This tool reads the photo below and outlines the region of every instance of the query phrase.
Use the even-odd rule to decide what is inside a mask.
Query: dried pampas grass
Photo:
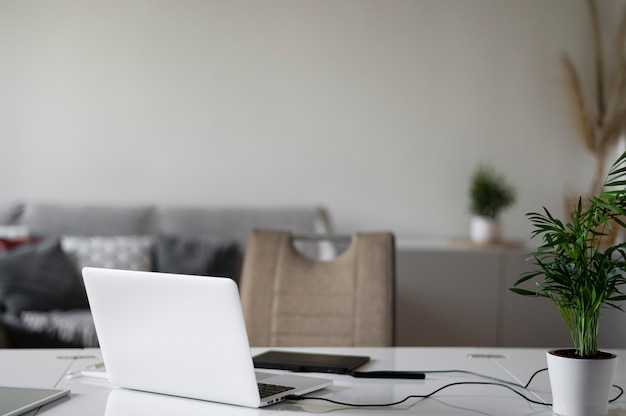
[[[625,52],[626,40],[626,7],[623,13],[619,28],[618,37],[612,57],[613,59],[610,71],[605,75],[600,24],[595,0],[589,0],[589,4],[593,30],[594,41],[595,89],[595,100],[590,99],[583,90],[578,73],[571,60],[567,55],[563,55],[562,60],[566,73],[568,89],[572,100],[575,119],[580,130],[586,148],[593,153],[596,160],[596,168],[591,187],[591,195],[600,195],[606,174],[606,158],[626,128],[626,56]]]

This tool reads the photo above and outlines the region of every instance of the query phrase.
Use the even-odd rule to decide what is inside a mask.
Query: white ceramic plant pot
[[[547,351],[547,358],[550,382],[552,393],[553,412],[563,416],[606,416],[608,412],[608,402],[611,388],[618,360],[617,355],[607,354],[608,358],[588,359],[570,358],[558,355],[557,353],[564,350]]]
[[[502,233],[500,221],[496,218],[481,216],[475,216],[471,218],[470,227],[470,238],[473,243],[478,244],[486,244],[500,242]]]

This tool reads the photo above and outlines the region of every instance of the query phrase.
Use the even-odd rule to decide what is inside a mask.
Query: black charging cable
[[[363,378],[386,379],[425,379],[425,372],[403,371],[354,371],[346,373],[346,374],[356,378]]]
[[[460,373],[467,374],[491,380],[493,381],[467,381],[450,383],[424,395],[410,395],[402,399],[395,402],[385,403],[364,403],[360,404],[343,402],[327,398],[299,395],[291,395],[286,397],[286,400],[296,401],[309,400],[314,400],[323,401],[338,405],[354,407],[388,407],[401,404],[411,399],[420,399],[429,398],[442,391],[455,386],[466,385],[482,385],[502,387],[507,389],[518,395],[530,403],[546,406],[551,406],[553,404],[532,399],[516,389],[518,388],[527,390],[533,380],[538,374],[547,370],[547,367],[534,372],[525,385],[493,377],[470,371],[462,370],[444,370],[424,371],[419,373],[423,374]],[[612,386],[619,390],[617,396],[609,400],[609,403],[616,401],[623,395],[624,391],[621,387],[617,385]],[[373,377],[376,378],[395,378],[393,377]],[[380,372],[383,373],[395,373],[393,372]],[[403,377],[394,377],[398,379]],[[418,374],[414,372],[409,373]]]

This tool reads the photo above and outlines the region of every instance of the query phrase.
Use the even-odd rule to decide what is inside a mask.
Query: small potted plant
[[[614,163],[605,181],[602,193],[585,204],[580,198],[577,208],[570,214],[569,222],[565,223],[554,217],[544,207],[544,213],[531,213],[527,214],[534,227],[532,237],[542,237],[542,243],[531,256],[538,269],[523,274],[510,290],[516,293],[527,296],[537,296],[551,299],[559,310],[570,332],[574,348],[570,349],[547,351],[547,358],[553,398],[553,409],[555,413],[568,416],[582,415],[589,416],[607,414],[610,389],[617,362],[616,355],[598,350],[599,323],[602,307],[620,308],[618,303],[626,299],[620,288],[626,283],[626,242],[607,246],[602,239],[615,227],[626,227],[624,220],[626,213],[626,151]],[[533,288],[524,288],[524,283],[535,278],[540,278]],[[598,371],[595,375],[589,372]]]
[[[491,164],[483,163],[478,165],[470,180],[470,210],[473,215],[471,219],[470,228],[470,238],[474,243],[481,244],[495,243],[501,240],[501,228],[499,216],[502,211],[510,206],[515,202],[516,196],[515,190],[502,174],[499,174]]]

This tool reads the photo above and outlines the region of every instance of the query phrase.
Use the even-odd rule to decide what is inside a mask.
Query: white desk
[[[43,407],[37,415],[105,415],[110,416],[133,415],[233,415],[242,416],[271,414],[277,412],[284,416],[308,413],[337,413],[343,415],[415,414],[424,415],[552,415],[550,407],[531,404],[508,390],[497,386],[471,385],[456,386],[442,391],[429,399],[411,399],[392,408],[351,408],[315,401],[285,402],[262,409],[254,409],[131,391],[113,387],[105,380],[82,377],[67,378],[63,375],[68,371],[76,370],[101,361],[98,349],[72,350],[8,350],[0,350],[0,385],[29,387],[67,388],[72,391],[71,397]],[[363,370],[434,370],[461,369],[524,384],[535,370],[546,367],[545,349],[447,348],[309,348],[304,351],[369,355],[373,359]],[[454,381],[486,381],[473,375],[457,374],[428,374],[426,380],[389,380],[357,379],[341,375],[324,375],[335,379],[333,387],[311,394],[351,403],[374,403],[398,401],[411,394],[423,395]],[[542,373],[531,386],[537,398],[550,401],[548,373]],[[626,388],[626,350],[612,350],[622,357],[614,383]],[[621,397],[619,401],[610,405],[610,416],[626,415],[626,397]],[[253,355],[264,349],[253,349]]]

